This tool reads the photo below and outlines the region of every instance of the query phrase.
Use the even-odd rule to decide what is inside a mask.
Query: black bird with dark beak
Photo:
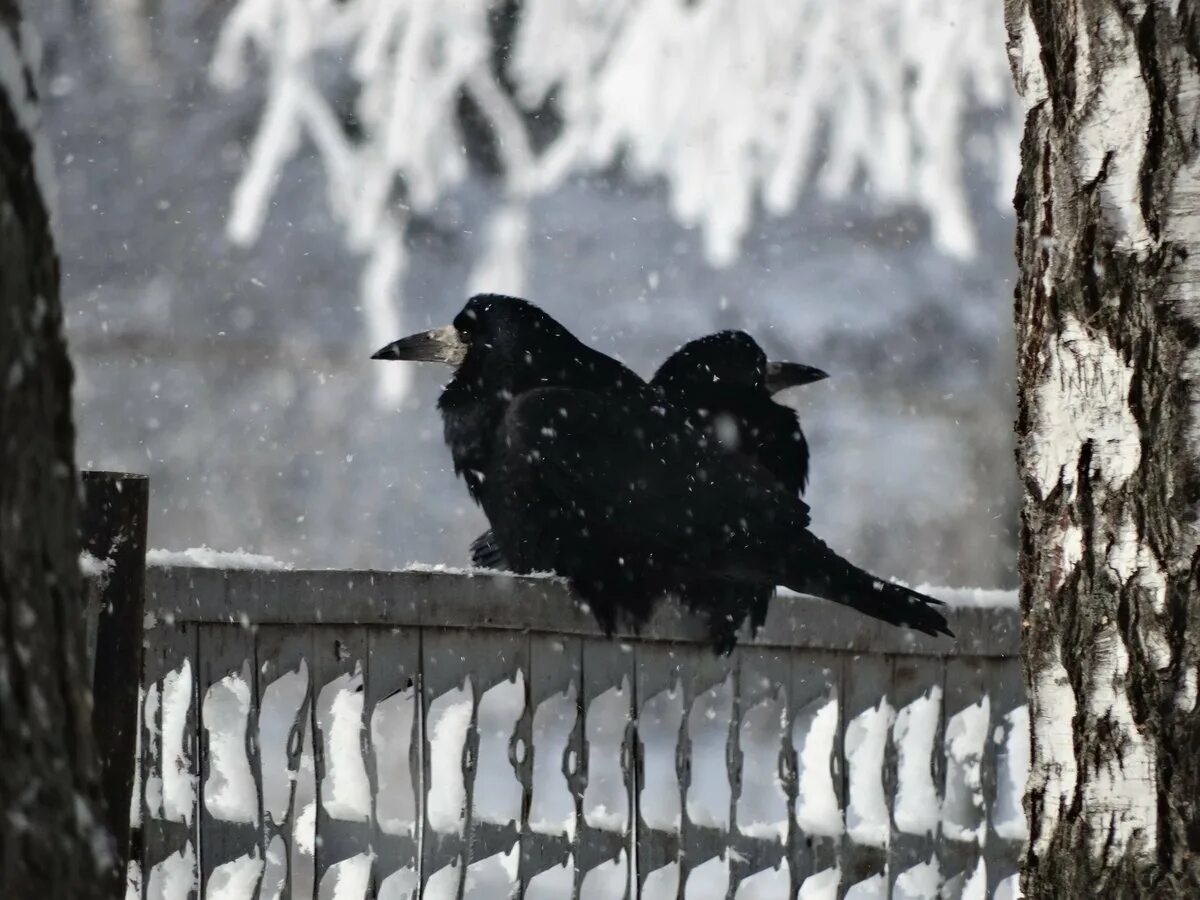
[[[553,319],[526,301],[493,295],[473,296],[451,326],[394,342],[375,358],[440,361],[456,367],[438,402],[454,465],[490,521],[499,550],[515,572],[552,571],[566,577],[609,634],[622,614],[637,628],[664,593],[687,593],[693,606],[703,602],[703,585],[728,582],[767,592],[777,584],[851,606],[871,616],[932,635],[949,633],[936,599],[876,578],[842,559],[809,531],[808,506],[754,457],[718,446],[683,409],[620,363],[584,345]]]
[[[693,340],[679,348],[661,365],[650,383],[672,402],[685,410],[694,428],[723,451],[745,453],[766,468],[797,497],[806,489],[810,453],[796,411],[771,399],[777,392],[827,379],[825,371],[800,363],[768,362],[765,353],[751,336],[741,331],[722,331]],[[705,619],[716,651],[727,654],[733,647],[742,624],[749,617],[753,634],[763,624],[774,589],[719,580],[685,582],[680,598]],[[490,529],[471,544],[472,563],[479,567],[503,570],[508,568]]]

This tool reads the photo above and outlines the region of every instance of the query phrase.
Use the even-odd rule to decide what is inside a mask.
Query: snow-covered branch
[[[214,79],[226,88],[242,85],[253,58],[267,62],[268,98],[233,204],[230,238],[247,244],[256,238],[285,165],[308,138],[325,166],[330,208],[345,224],[348,244],[369,258],[363,288],[368,330],[380,341],[399,332],[398,308],[405,261],[402,240],[409,210],[428,210],[465,177],[468,168],[457,113],[459,97],[470,96],[496,140],[504,198],[487,227],[488,247],[471,283],[515,291],[522,287],[529,200],[575,174],[622,161],[632,176],[665,181],[677,220],[702,231],[710,264],[733,262],[760,206],[775,216],[790,212],[809,187],[836,198],[862,185],[887,203],[914,205],[928,212],[936,245],[956,256],[971,256],[977,242],[967,202],[964,156],[967,146],[992,160],[998,205],[1006,205],[1015,173],[1019,120],[1011,95],[1001,10],[986,0],[863,0],[850,6],[817,0],[524,0],[502,76],[495,71],[491,0],[241,0],[228,15],[213,62]],[[523,113],[550,102],[563,123],[547,146],[535,151]],[[350,82],[357,136],[348,137],[329,91],[329,81]],[[380,367],[390,377],[403,377],[405,367]]]

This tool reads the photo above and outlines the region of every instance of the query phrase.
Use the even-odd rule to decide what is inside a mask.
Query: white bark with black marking
[[[1016,200],[1021,278],[1016,294],[1020,389],[1018,458],[1025,487],[1021,563],[1026,669],[1031,701],[1032,756],[1027,798],[1031,837],[1022,886],[1030,896],[1133,895],[1154,889],[1184,896],[1200,879],[1200,770],[1196,703],[1198,617],[1195,524],[1200,491],[1197,375],[1200,371],[1200,116],[1197,13],[1189,3],[1011,0],[1005,4],[1014,80],[1026,102],[1027,118]]]

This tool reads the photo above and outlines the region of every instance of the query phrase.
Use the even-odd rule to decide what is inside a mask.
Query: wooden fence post
[[[102,563],[105,569],[97,584],[99,610],[94,650],[93,691],[93,729],[101,763],[102,790],[107,823],[115,839],[116,862],[114,875],[123,888],[130,848],[130,802],[135,770],[137,715],[143,646],[143,620],[145,605],[145,566],[148,502],[148,478],[143,475],[85,470],[82,474],[83,498],[81,533],[83,549]]]

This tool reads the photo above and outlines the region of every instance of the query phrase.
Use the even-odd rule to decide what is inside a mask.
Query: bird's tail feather
[[[482,534],[472,542],[470,549],[473,566],[501,571],[508,571],[509,565],[496,541],[494,533],[489,529]]]
[[[953,636],[945,617],[938,608],[944,605],[941,601],[911,589],[876,577],[840,557],[818,539],[814,537],[795,550],[789,559],[783,583],[791,589],[840,603],[872,617],[893,625],[911,628],[932,636],[942,635]]]

